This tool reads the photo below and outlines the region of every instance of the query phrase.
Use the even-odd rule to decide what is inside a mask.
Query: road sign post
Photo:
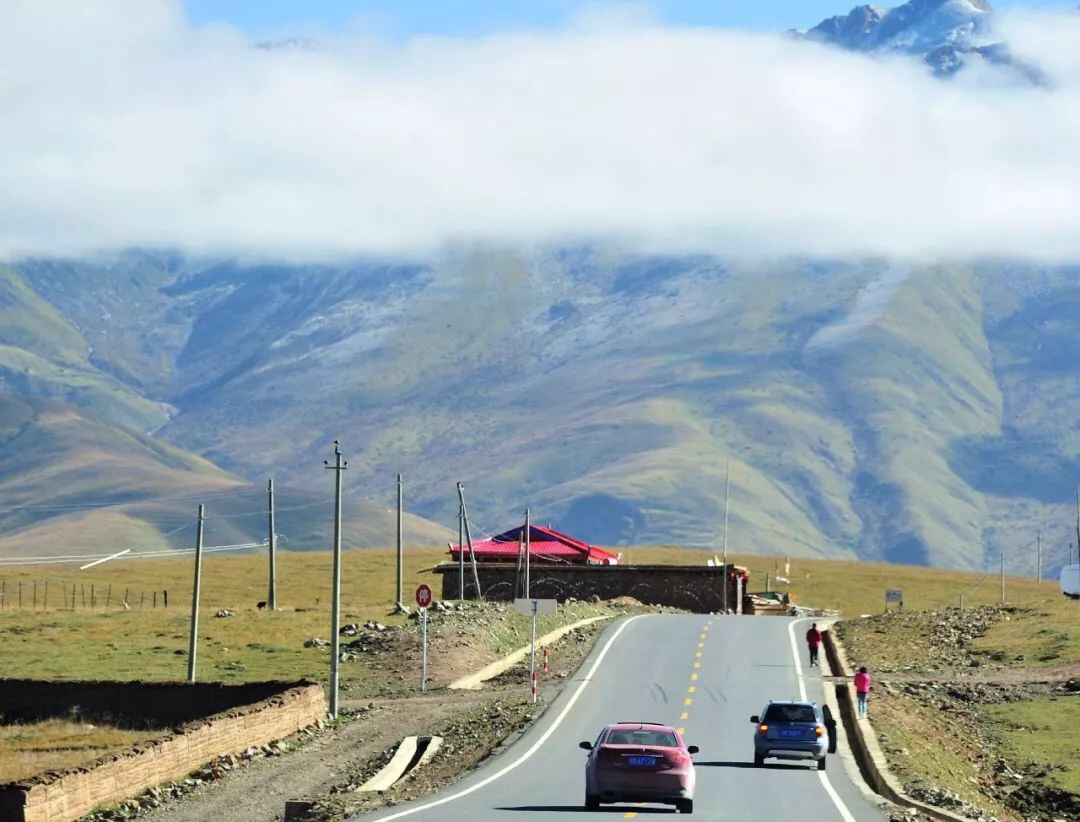
[[[538,679],[539,675],[536,669],[536,638],[537,616],[541,614],[553,614],[557,612],[557,599],[530,599],[520,598],[515,600],[515,612],[531,616],[530,676],[529,676],[532,700],[534,704],[538,697]]]
[[[426,692],[427,650],[427,618],[428,608],[432,600],[432,592],[429,586],[422,583],[416,590],[415,596],[416,602],[420,609],[421,633],[421,671],[420,688],[421,692]]]

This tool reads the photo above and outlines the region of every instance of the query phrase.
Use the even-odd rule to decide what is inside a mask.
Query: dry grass
[[[58,770],[76,766],[109,752],[130,746],[157,736],[160,731],[134,730],[111,727],[98,723],[91,724],[67,719],[53,719],[30,723],[3,724],[0,716],[0,778],[4,781],[18,781],[48,770]]]

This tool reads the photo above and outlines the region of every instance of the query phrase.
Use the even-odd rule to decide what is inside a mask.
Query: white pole
[[[730,460],[728,460],[726,469],[725,496],[724,517],[722,551],[723,580],[722,599],[723,610],[726,615],[728,609],[728,588],[729,580],[727,567],[728,563],[727,553],[728,545],[729,505],[730,501]]]
[[[194,683],[196,675],[197,643],[201,581],[201,570],[203,546],[204,524],[204,504],[199,504],[198,509],[192,603],[190,629],[188,663],[188,683]]]
[[[421,679],[420,688],[421,692],[426,692],[427,653],[428,636],[427,627],[427,607],[421,609],[422,639],[422,656]]]
[[[327,468],[335,471],[335,509],[331,604],[331,661],[329,683],[329,714],[332,719],[338,718],[339,688],[340,607],[341,554],[342,526],[342,475],[348,464],[343,458],[340,442],[335,440],[335,461],[332,465],[327,461],[323,461]]]
[[[530,546],[530,513],[528,508],[525,513],[524,545],[525,555],[525,567],[524,598],[530,598],[530,555],[531,551]]]
[[[535,665],[536,637],[536,632],[538,605],[538,600],[532,600],[531,606],[532,610],[531,620],[532,624],[531,629],[530,677],[532,701],[535,704],[537,700],[537,677]]]
[[[1037,532],[1037,583],[1041,585],[1042,575],[1042,563],[1041,540],[1041,532]]]
[[[1005,584],[1005,563],[1004,552],[1001,552],[1000,561],[1000,575],[1001,601],[1004,605],[1006,601]]]

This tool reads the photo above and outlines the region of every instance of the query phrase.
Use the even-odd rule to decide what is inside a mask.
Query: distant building
[[[529,562],[535,565],[620,565],[621,555],[593,546],[550,528],[529,526]],[[524,526],[520,526],[488,539],[472,541],[477,563],[516,563],[518,556],[520,543],[524,534]],[[463,549],[465,561],[470,561],[468,546],[450,546],[451,559],[458,561]]]

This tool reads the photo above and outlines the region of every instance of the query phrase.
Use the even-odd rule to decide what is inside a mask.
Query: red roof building
[[[593,546],[549,528],[530,525],[529,534],[529,555],[531,564],[590,565],[619,565],[621,555]],[[518,557],[519,541],[523,536],[524,526],[520,526],[488,539],[472,542],[477,562],[492,562],[515,563]],[[450,552],[454,561],[458,561],[463,547],[465,560],[469,559],[468,546],[450,546]]]

